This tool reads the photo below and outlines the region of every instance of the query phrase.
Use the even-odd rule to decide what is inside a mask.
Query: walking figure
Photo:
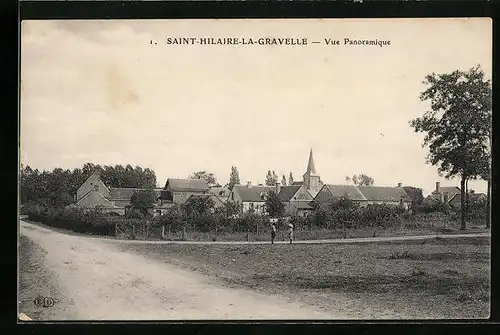
[[[274,244],[274,242],[276,235],[276,226],[274,222],[271,225],[271,244]]]
[[[294,238],[294,234],[293,225],[291,224],[289,224],[288,236],[290,241],[290,243],[291,245]]]

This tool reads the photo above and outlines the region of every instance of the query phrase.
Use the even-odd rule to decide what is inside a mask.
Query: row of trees
[[[188,176],[189,179],[200,179],[205,180],[209,187],[215,186],[220,188],[221,186],[217,181],[217,179],[214,174],[206,171],[197,171]],[[236,185],[241,184],[238,168],[232,165],[229,179],[229,183],[223,185],[231,190]],[[276,186],[279,180],[278,176],[274,170],[273,171],[269,170],[266,176],[265,181],[265,186]],[[290,185],[294,182],[293,175],[290,171],[288,181],[284,174],[282,177],[281,182],[282,186]]]
[[[20,172],[20,195],[22,204],[31,203],[37,203],[52,207],[58,207],[65,206],[74,202],[74,196],[77,190],[89,176],[96,172],[100,173],[101,178],[106,185],[110,187],[151,188],[156,187],[156,176],[154,171],[148,168],[134,167],[130,165],[101,166],[90,163],[85,163],[82,168],[76,168],[72,170],[66,169],[56,168],[51,171],[45,170],[41,172],[37,169],[33,169],[29,166],[21,165]]]

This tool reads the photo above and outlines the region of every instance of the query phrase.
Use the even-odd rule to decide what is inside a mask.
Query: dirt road
[[[112,245],[99,240],[62,234],[48,229],[21,221],[21,278],[20,311],[37,320],[126,320],[253,319],[343,319],[347,316],[340,311],[328,313],[275,296],[268,296],[244,289],[228,288],[208,277],[134,254],[118,250]],[[52,307],[32,307],[33,301],[38,295],[48,296],[56,301]]]

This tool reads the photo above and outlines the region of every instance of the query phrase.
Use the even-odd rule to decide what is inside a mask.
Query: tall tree
[[[412,205],[414,209],[421,207],[424,200],[422,188],[418,188],[409,186],[404,186],[403,188],[410,198],[412,202]]]
[[[294,180],[292,172],[290,172],[289,175],[288,184],[291,185],[293,184]]]
[[[198,171],[196,172],[195,172],[189,176],[189,179],[200,179],[205,180],[209,187],[213,187],[217,182],[216,178],[213,173],[210,173],[206,171]]]
[[[236,185],[240,184],[240,180],[239,173],[236,167],[232,165],[229,181],[228,187],[231,191],[233,189],[234,185]]]
[[[274,186],[274,183],[273,176],[270,170],[268,170],[265,181],[265,185],[270,186]]]
[[[358,186],[372,186],[374,183],[374,179],[365,174],[357,174],[359,175],[354,175],[352,178],[353,183]]]
[[[485,210],[486,211],[485,216],[486,224],[486,228],[490,228],[491,220],[491,160],[491,137],[489,138],[489,144],[484,152],[481,156],[475,157],[478,159],[478,163],[477,163],[480,167],[479,177],[487,182],[487,196]]]
[[[287,184],[287,180],[284,174],[282,177],[282,181],[281,182],[282,186],[286,186]]]
[[[278,182],[279,179],[274,170],[273,171],[269,170],[266,176],[265,184],[268,186],[276,186]]]
[[[434,166],[438,166],[438,172],[447,179],[456,177],[460,177],[461,199],[461,209],[460,222],[461,230],[466,230],[465,209],[466,184],[468,180],[477,178],[481,173],[481,168],[477,157],[481,157],[487,149],[491,136],[492,98],[492,90],[490,80],[485,79],[485,74],[479,65],[466,71],[457,71],[447,74],[437,74],[433,73],[426,76],[424,83],[428,88],[420,94],[421,101],[430,101],[430,108],[420,117],[409,121],[415,132],[425,133],[423,145],[429,148],[427,162]]]
[[[139,190],[135,191],[131,197],[130,201],[132,206],[132,208],[139,210],[143,215],[146,215],[149,208],[154,204],[156,200],[156,196],[153,190],[151,189],[146,189],[142,190]]]
[[[265,205],[266,211],[268,215],[274,218],[283,216],[284,210],[285,205],[282,203],[275,191],[269,191],[265,203]]]

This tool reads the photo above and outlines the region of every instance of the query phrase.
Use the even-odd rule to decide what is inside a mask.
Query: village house
[[[396,206],[401,206],[408,210],[411,205],[411,199],[403,188],[400,182],[397,187],[370,186],[356,186],[363,195],[365,197],[366,201],[361,202],[362,205],[381,204],[391,205]]]
[[[469,206],[472,205],[482,202],[486,202],[487,198],[486,194],[482,193],[475,193],[475,191],[471,190],[466,195],[466,197],[468,197]],[[453,196],[448,202],[451,207],[458,209],[461,207],[461,194],[459,193]]]
[[[298,215],[302,216],[313,210],[313,208],[310,204],[313,199],[313,197],[309,192],[304,185],[300,185],[282,186],[278,185],[277,190],[278,197],[284,205],[284,211],[285,215],[289,216],[294,215]]]
[[[181,179],[169,178],[166,182],[164,189],[162,191],[162,199],[166,201],[171,201],[176,204],[182,204],[192,195],[205,194],[209,192],[209,187],[205,180],[199,179]]]
[[[356,186],[352,185],[341,185],[325,184],[314,199],[315,203],[321,207],[324,207],[329,205],[343,197],[345,197],[354,202],[358,203],[362,206],[366,206],[368,203],[366,198]]]
[[[449,202],[456,194],[460,194],[461,192],[460,188],[458,187],[441,187],[440,182],[436,182],[435,186],[435,190],[425,199],[428,201],[433,201],[438,200],[445,203],[449,203]]]
[[[400,184],[396,187],[365,186],[347,185],[336,185],[326,184],[321,190],[316,198],[314,199],[317,204],[322,207],[326,206],[344,197],[358,204],[362,207],[377,204],[383,204],[397,206],[402,206],[406,209],[409,209],[411,204],[411,200]]]
[[[272,191],[276,188],[272,186],[252,186],[250,181],[246,186],[242,185],[234,185],[231,193],[229,199],[232,202],[242,206],[243,213],[251,211],[257,214],[266,214],[265,206],[265,202],[267,198],[268,192]]]
[[[445,203],[458,210],[461,206],[461,191],[459,187],[451,186],[453,187],[441,187],[440,182],[436,182],[435,190],[431,194],[425,198],[424,202],[427,204],[431,204],[439,201]],[[469,204],[473,204],[480,201],[487,201],[487,196],[483,193],[476,193],[472,190],[469,190],[466,194],[466,200]]]
[[[75,202],[74,206],[81,208],[91,209],[92,208],[101,208],[104,212],[124,215],[131,206],[131,198],[134,193],[144,189],[132,188],[123,188],[107,187],[103,182],[98,173],[94,173],[80,186],[75,195]],[[173,205],[171,201],[164,201],[161,196],[162,189],[153,189],[156,199],[150,210],[154,213],[161,214]]]

